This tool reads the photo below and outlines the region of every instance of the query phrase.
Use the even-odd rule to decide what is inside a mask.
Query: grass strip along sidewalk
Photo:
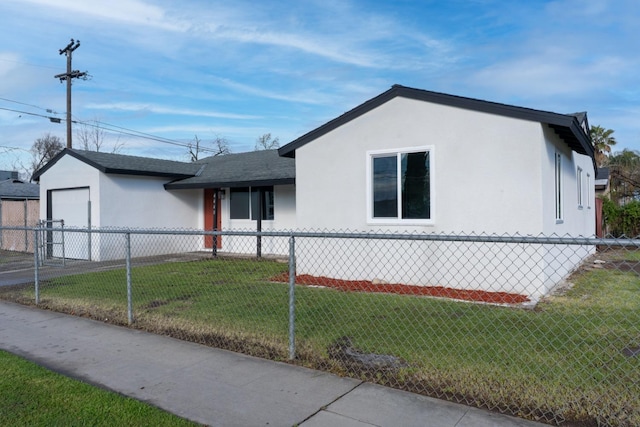
[[[640,426],[640,277],[637,272],[603,268],[579,272],[570,279],[574,286],[563,294],[545,299],[533,310],[425,297],[368,292],[345,292],[338,289],[296,286],[296,363],[428,395],[553,423],[573,422],[582,425]],[[270,280],[286,272],[287,265],[276,262],[220,258],[140,267],[132,269],[134,327],[187,340],[277,360],[288,359],[288,285]],[[41,307],[126,325],[126,274],[122,269],[57,278],[41,283]],[[396,367],[369,368],[340,357],[335,345],[346,336],[352,345],[351,352],[388,355],[402,362]],[[33,303],[33,286],[3,290],[0,297],[26,303]],[[637,253],[619,255],[638,265]]]
[[[30,362],[0,350],[0,364],[2,371],[0,378],[0,424],[7,426],[77,426],[81,425],[102,426],[194,426],[198,425],[154,407],[129,398],[76,381],[50,371]]]

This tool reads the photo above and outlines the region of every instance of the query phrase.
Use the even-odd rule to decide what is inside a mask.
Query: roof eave
[[[178,181],[165,184],[164,187],[167,190],[196,189],[219,188],[253,187],[262,186],[280,185],[295,184],[295,178],[276,178],[272,179],[239,181],[229,181],[217,182],[213,181],[192,183],[183,183]]]

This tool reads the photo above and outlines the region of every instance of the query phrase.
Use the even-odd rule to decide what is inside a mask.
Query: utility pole
[[[77,70],[72,70],[72,54],[80,45],[80,41],[75,41],[71,39],[70,43],[63,49],[58,50],[60,55],[65,54],[67,58],[67,69],[66,73],[56,75],[53,77],[60,79],[60,83],[66,80],[67,84],[67,110],[66,114],[67,130],[67,148],[72,148],[72,130],[71,107],[71,94],[72,78],[78,78],[87,79],[87,72],[81,72]]]

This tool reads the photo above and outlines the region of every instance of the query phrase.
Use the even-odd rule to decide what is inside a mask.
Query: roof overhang
[[[35,172],[32,179],[38,182],[40,177],[43,174],[58,162],[63,156],[68,155],[106,174],[114,174],[158,177],[163,177],[177,179],[182,179],[192,177],[195,175],[193,174],[175,173],[171,172],[153,171],[146,171],[137,169],[123,168],[118,168],[106,167],[92,160],[73,150],[65,148],[44,166]]]
[[[224,188],[252,187],[282,185],[295,184],[295,178],[282,178],[280,179],[255,180],[224,182],[218,182],[212,181],[208,182],[188,183],[182,183],[178,181],[165,184],[164,187],[167,190],[192,189]]]

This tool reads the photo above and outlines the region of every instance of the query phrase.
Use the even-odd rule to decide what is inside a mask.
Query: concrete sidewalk
[[[499,427],[535,427],[541,424],[346,378],[283,363],[274,362],[90,320],[0,301],[0,348],[34,361],[50,369],[152,404],[185,418],[210,426],[301,426],[308,427],[329,426],[364,427],[368,426]]]

